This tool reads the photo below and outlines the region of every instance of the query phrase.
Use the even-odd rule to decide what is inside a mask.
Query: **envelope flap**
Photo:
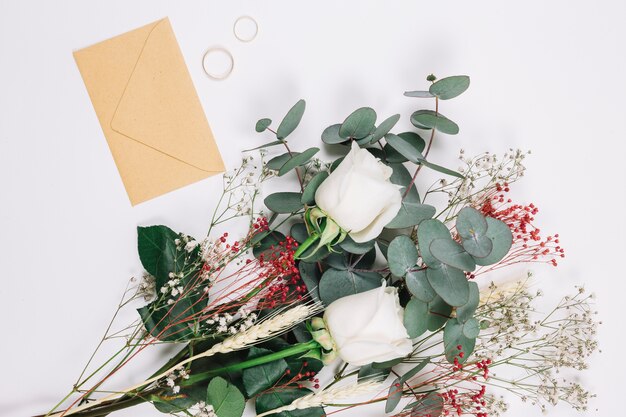
[[[156,24],[148,36],[113,116],[111,120],[111,127],[114,131],[201,170],[209,172],[220,172],[224,170],[223,164],[205,115],[168,19],[164,19]]]

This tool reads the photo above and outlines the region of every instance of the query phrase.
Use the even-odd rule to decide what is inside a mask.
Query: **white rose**
[[[391,183],[392,169],[381,162],[365,149],[362,149],[353,141],[351,151],[339,165],[319,187],[316,192],[315,199],[317,206],[340,227],[347,232],[355,242],[366,242],[378,236],[385,225],[391,221],[397,214],[401,206],[402,197],[399,186]]]
[[[405,356],[412,352],[412,344],[406,329],[403,324],[403,309],[400,305],[396,288],[383,286],[369,291],[341,298],[331,303],[325,310],[324,319],[327,328],[334,342],[339,357],[352,365],[360,366],[375,362],[382,362]]]

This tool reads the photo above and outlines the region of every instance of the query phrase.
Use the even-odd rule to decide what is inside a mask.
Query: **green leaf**
[[[424,158],[420,151],[419,152],[420,142],[418,141],[414,141],[405,136],[405,137],[397,135],[391,134],[387,134],[385,138],[388,144],[401,154],[403,156],[410,161],[417,164]]]
[[[397,406],[399,402],[402,397],[403,385],[409,380],[420,372],[429,362],[428,358],[419,364],[415,367],[394,380],[390,387],[387,400],[385,406],[385,412],[388,413],[392,412]]]
[[[467,361],[474,349],[476,340],[473,338],[469,338],[464,335],[463,330],[464,325],[456,319],[450,319],[446,324],[444,331],[444,349],[446,358],[450,363],[454,362],[455,357],[458,359],[459,363],[463,363]],[[463,351],[463,358],[458,354]],[[458,349],[459,346],[462,349]]]
[[[264,199],[264,203],[270,210],[276,213],[293,213],[298,211],[304,207],[301,201],[302,197],[302,193],[292,192],[279,192],[270,195]]]
[[[326,178],[328,178],[329,174],[327,171],[320,171],[311,179],[304,189],[301,200],[302,203],[308,205],[315,205],[315,193],[317,189]]]
[[[385,369],[392,368],[397,365],[403,362],[403,358],[398,358],[394,359],[382,362],[376,362],[372,363],[372,367],[375,369]]]
[[[470,77],[463,75],[459,76],[453,76],[444,78],[437,81],[430,86],[429,91],[432,95],[436,96],[442,100],[446,100],[454,98],[458,96],[468,89],[470,82]]]
[[[423,165],[429,168],[442,173],[448,175],[463,179],[464,178],[466,178],[461,174],[455,171],[436,164],[430,162],[424,159],[420,160],[420,162]]]
[[[400,118],[400,114],[396,114],[386,119],[376,128],[372,134],[365,138],[369,139],[368,143],[372,143],[378,141],[390,132],[391,130],[397,123]]]
[[[429,266],[436,266],[440,264],[440,261],[431,254],[429,249],[433,240],[438,239],[451,239],[449,229],[440,221],[435,219],[423,220],[419,225],[417,230],[418,242],[418,247],[423,261]]]
[[[452,306],[461,306],[467,303],[469,296],[469,284],[465,275],[461,270],[442,264],[437,267],[429,267],[427,270],[427,276],[429,283],[441,298],[448,304]]]
[[[487,216],[486,220],[488,226],[486,235],[492,242],[493,249],[488,256],[481,258],[476,258],[477,265],[485,266],[495,264],[504,258],[508,253],[512,245],[512,234],[510,228],[502,221]]]
[[[409,227],[420,224],[422,221],[431,219],[436,212],[436,208],[427,204],[422,204],[411,201],[406,198],[402,201],[400,210],[394,219],[384,227],[391,229],[397,229]]]
[[[253,255],[257,258],[262,254],[269,252],[274,248],[278,247],[279,243],[283,242],[286,238],[285,235],[280,232],[276,231],[268,231],[256,242],[253,251]]]
[[[256,147],[244,150],[243,152],[246,152],[264,148],[273,147],[271,146],[281,145],[286,143],[280,140],[276,140]]]
[[[260,133],[264,131],[271,125],[272,121],[271,119],[267,118],[263,118],[259,120],[258,120],[255,126],[255,130]]]
[[[248,399],[272,387],[284,374],[288,367],[287,362],[283,359],[278,360],[243,370],[243,382]],[[267,355],[273,352],[270,350],[252,346],[247,358],[248,360]]]
[[[306,286],[310,295],[313,300],[318,301],[320,300],[319,293],[319,284],[321,277],[321,273],[317,263],[312,263],[300,261],[298,266],[300,274],[302,280]]]
[[[384,161],[390,164],[394,164],[403,163],[409,160],[406,158],[387,143],[383,146],[384,156]]]
[[[340,136],[339,131],[342,125],[340,124],[336,124],[328,127],[323,131],[321,137],[323,142],[327,144],[339,144],[347,141],[349,139]]]
[[[476,282],[470,281],[469,284],[469,295],[468,302],[461,306],[457,307],[456,312],[456,316],[459,321],[463,323],[470,319],[474,314],[479,304],[480,298],[479,290]]]
[[[298,154],[287,160],[283,166],[279,169],[278,176],[282,176],[297,167],[306,164],[318,151],[319,153],[319,148],[314,147],[308,149],[303,152]]]
[[[423,129],[435,129],[443,133],[453,135],[458,134],[459,128],[457,124],[444,116],[431,110],[420,110],[415,112],[411,116],[411,121],[414,126]]]
[[[371,240],[366,242],[360,243],[355,242],[348,234],[346,237],[339,245],[343,250],[350,253],[359,255],[367,253],[373,249],[376,240]]]
[[[403,132],[398,134],[398,136],[402,138],[415,144],[416,148],[420,154],[421,153],[423,152],[426,146],[425,141],[421,136],[414,132],[409,131],[407,132]]]
[[[492,241],[486,236],[487,228],[487,222],[484,216],[476,209],[470,207],[466,207],[459,211],[456,222],[456,227],[458,232],[462,239],[462,243],[465,250],[471,255],[475,257],[486,257],[492,250]]]
[[[403,387],[399,377],[392,382],[389,388],[387,399],[385,405],[385,413],[390,413],[396,408],[400,401],[403,395]]]
[[[464,336],[470,339],[474,339],[479,335],[480,331],[480,325],[479,321],[475,318],[471,318],[466,321],[467,322],[462,323],[463,327],[462,331]]]
[[[429,331],[435,331],[445,324],[448,320],[451,313],[452,313],[453,307],[449,305],[439,296],[436,296],[432,301],[428,303],[428,309],[429,313],[427,326]]]
[[[296,129],[300,122],[302,118],[303,114],[305,110],[306,104],[304,100],[299,100],[288,112],[284,118],[281,122],[277,130],[277,139],[284,139],[292,133]]]
[[[404,96],[410,97],[421,98],[434,98],[434,95],[427,91],[406,91],[405,93],[404,91]]]
[[[366,272],[350,270],[340,270],[333,268],[329,268],[322,275],[319,285],[319,289],[320,297],[326,306],[340,298],[373,289],[379,287],[381,283],[382,276],[375,272]]]
[[[428,317],[428,304],[416,298],[412,298],[408,303],[405,308],[403,322],[404,320],[404,325],[407,330],[409,337],[412,339],[416,338],[427,331]]]
[[[385,380],[389,375],[391,371],[391,368],[379,369],[373,367],[373,364],[368,364],[360,367],[358,374],[357,381],[360,382],[372,381],[377,382],[381,382]]]
[[[342,124],[339,130],[339,136],[346,138],[352,138],[359,139],[363,138],[371,133],[375,126],[376,118],[376,114],[374,110],[368,107],[364,107],[356,110],[347,117]]]
[[[167,305],[160,305],[156,301],[137,309],[146,329],[151,336],[163,341],[184,341],[192,339],[194,335],[191,329],[187,323],[181,322],[185,315],[181,316],[173,310],[171,306]],[[190,310],[186,315],[190,315],[194,312]],[[183,301],[181,305],[190,305]]]
[[[407,270],[416,264],[418,257],[417,249],[413,241],[407,236],[401,235],[397,237],[390,243],[387,254],[387,258],[390,270],[395,276],[402,277],[406,274]]]
[[[285,163],[293,157],[298,155],[299,153],[298,152],[288,153],[289,152],[282,154],[272,158],[266,163],[266,167],[269,169],[276,170],[274,171],[279,171]]]
[[[138,237],[138,251],[141,262],[145,270],[156,278],[156,286],[159,290],[169,279],[169,272],[177,273],[182,271],[185,264],[185,259],[187,252],[183,250],[177,251],[175,240],[180,238],[181,236],[166,226],[156,225],[157,226],[141,227],[137,227]]]
[[[414,406],[411,408],[410,417],[438,417],[442,414],[444,405],[444,399],[435,392],[429,392],[426,396],[412,404]]]
[[[221,377],[214,377],[208,385],[207,396],[207,403],[212,405],[217,417],[241,417],[245,406],[245,399],[241,392],[233,385]]]
[[[256,413],[259,414],[291,404],[295,400],[301,397],[313,393],[308,389],[285,388],[287,389],[275,390],[269,393],[260,395],[256,400]],[[315,407],[305,409],[280,412],[282,413],[272,414],[275,417],[324,417],[325,413],[323,407]]]
[[[410,271],[406,274],[405,283],[410,293],[416,298],[426,303],[431,302],[436,297],[436,293],[429,283],[427,278],[425,269],[419,269],[421,270]]]
[[[476,264],[471,255],[466,252],[460,244],[448,237],[441,239],[434,239],[430,245],[429,250],[435,259],[442,263],[454,268],[464,271],[472,271],[476,268]]]
[[[406,188],[412,181],[412,176],[407,169],[402,163],[390,163],[388,166],[392,168],[392,174],[390,178],[390,182],[394,184],[399,185],[404,188],[400,189],[401,193],[404,197],[404,201],[405,200],[415,203],[420,203],[420,198],[416,187],[414,182],[408,194],[404,196],[406,192]]]

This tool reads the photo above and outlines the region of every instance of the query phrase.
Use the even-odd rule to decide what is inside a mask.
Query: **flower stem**
[[[315,243],[320,239],[320,236],[316,233],[312,233],[300,246],[299,244],[298,248],[294,254],[294,259],[301,259],[300,256]]]
[[[192,375],[186,380],[180,382],[180,386],[190,386],[208,380],[217,375],[242,370],[296,355],[307,352],[313,349],[319,348],[319,343],[313,340],[308,342],[294,345],[284,350],[255,358],[228,366],[205,372]]]

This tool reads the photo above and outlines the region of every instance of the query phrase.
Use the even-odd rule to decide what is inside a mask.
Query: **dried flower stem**
[[[296,399],[291,404],[267,411],[256,416],[261,417],[286,411],[298,410],[327,405],[331,405],[337,401],[344,400],[351,397],[368,394],[374,391],[380,386],[380,382],[370,381],[342,387],[329,388]]]
[[[321,306],[317,304],[310,305],[299,305],[289,309],[281,313],[276,314],[240,333],[228,338],[212,347],[206,351],[188,358],[166,370],[144,381],[92,402],[74,408],[63,413],[54,414],[64,416],[71,415],[96,406],[113,399],[122,394],[126,394],[132,391],[143,388],[169,375],[173,372],[180,369],[185,365],[195,360],[212,356],[219,353],[226,353],[240,350],[268,339],[277,336],[290,328],[315,314],[321,310]]]

